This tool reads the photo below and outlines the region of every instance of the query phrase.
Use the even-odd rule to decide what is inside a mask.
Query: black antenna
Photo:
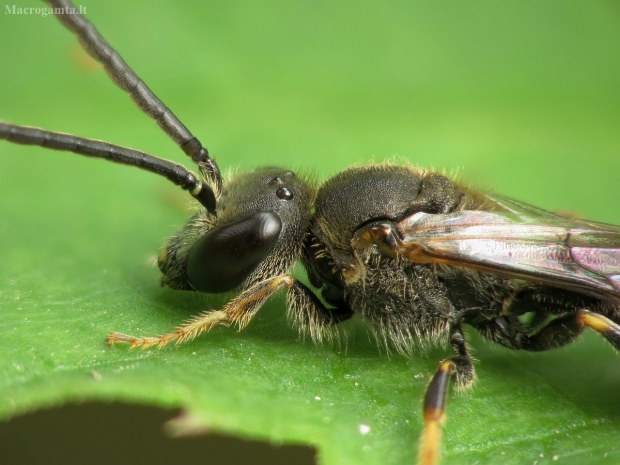
[[[114,162],[134,166],[163,176],[177,185],[188,191],[204,206],[211,211],[215,211],[215,198],[211,189],[206,186],[191,172],[182,165],[135,150],[111,144],[107,142],[82,138],[68,134],[57,133],[41,129],[12,125],[0,122],[0,138],[11,142],[26,145],[37,145],[50,149],[68,151],[78,154],[96,158],[102,158]]]
[[[125,90],[140,109],[156,121],[163,130],[198,166],[202,174],[215,188],[219,194],[221,187],[221,175],[217,165],[199,141],[128,66],[119,55],[69,0],[46,0],[53,8],[57,19],[77,36],[84,49],[96,60],[101,63],[110,77],[121,89]],[[44,130],[0,123],[0,139],[27,145],[37,145],[58,150],[65,150],[83,155],[96,157],[134,166],[162,175],[187,190],[211,212],[215,213],[216,195],[210,187],[197,180],[196,176],[180,165],[134,150],[107,143]]]

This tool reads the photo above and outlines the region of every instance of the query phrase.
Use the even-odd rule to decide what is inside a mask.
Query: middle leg
[[[428,385],[423,404],[424,430],[421,438],[418,459],[419,465],[432,465],[438,463],[441,444],[441,425],[444,419],[449,381],[452,377],[457,389],[464,389],[472,385],[475,378],[475,373],[471,357],[468,351],[465,339],[460,326],[454,326],[451,331],[450,339],[454,356],[441,362],[437,371]]]

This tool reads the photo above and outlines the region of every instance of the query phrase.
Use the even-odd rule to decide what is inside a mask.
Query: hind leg
[[[588,327],[598,332],[612,344],[616,350],[620,350],[620,325],[600,314],[583,309],[571,315],[560,317],[550,322],[534,334],[526,334],[526,328],[514,329],[514,320],[510,325],[504,317],[500,317],[484,325],[476,327],[482,335],[490,340],[515,350],[523,350],[535,352],[544,351],[564,346],[572,342]]]
[[[620,350],[620,325],[619,325],[606,317],[596,313],[591,312],[587,310],[580,310],[577,314],[575,319],[580,328],[590,327],[601,334],[604,337],[618,350]]]

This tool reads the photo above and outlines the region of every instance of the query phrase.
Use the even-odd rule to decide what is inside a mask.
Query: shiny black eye
[[[293,197],[293,193],[287,188],[283,187],[276,189],[276,193],[277,197],[283,200],[291,200]]]
[[[241,284],[269,254],[278,240],[282,227],[282,220],[275,212],[258,212],[241,219],[216,227],[200,239],[190,251],[186,267],[186,274],[187,280],[193,288],[199,291],[211,293],[225,292],[233,289]]]

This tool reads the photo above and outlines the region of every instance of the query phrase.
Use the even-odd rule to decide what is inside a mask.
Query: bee
[[[112,79],[196,163],[197,174],[180,165],[125,147],[39,129],[0,123],[0,138],[11,142],[68,151],[140,168],[165,177],[189,193],[202,206],[162,248],[157,261],[163,285],[173,289],[214,294],[233,292],[237,295],[221,310],[207,311],[164,335],[147,337],[114,332],[106,337],[107,344],[125,343],[144,348],[188,341],[218,325],[247,327],[268,298],[283,289],[286,293],[287,312],[294,325],[317,342],[334,337],[339,324],[359,315],[375,331],[378,339],[408,356],[420,345],[433,344],[451,348],[452,356],[441,362],[426,391],[423,407],[425,425],[420,448],[420,464],[436,463],[440,447],[440,432],[450,380],[460,389],[471,387],[476,375],[463,327],[473,327],[486,339],[510,349],[539,352],[567,345],[587,327],[601,334],[615,348],[620,350],[620,227],[559,216],[504,197],[478,192],[440,173],[397,164],[370,164],[345,170],[320,184],[285,168],[267,167],[225,179],[205,147],[139,78],[82,14],[58,14],[58,19],[79,38],[87,52],[102,64]],[[306,268],[311,287],[299,281],[291,272],[298,261]],[[74,8],[68,0],[49,1],[54,8]]]

